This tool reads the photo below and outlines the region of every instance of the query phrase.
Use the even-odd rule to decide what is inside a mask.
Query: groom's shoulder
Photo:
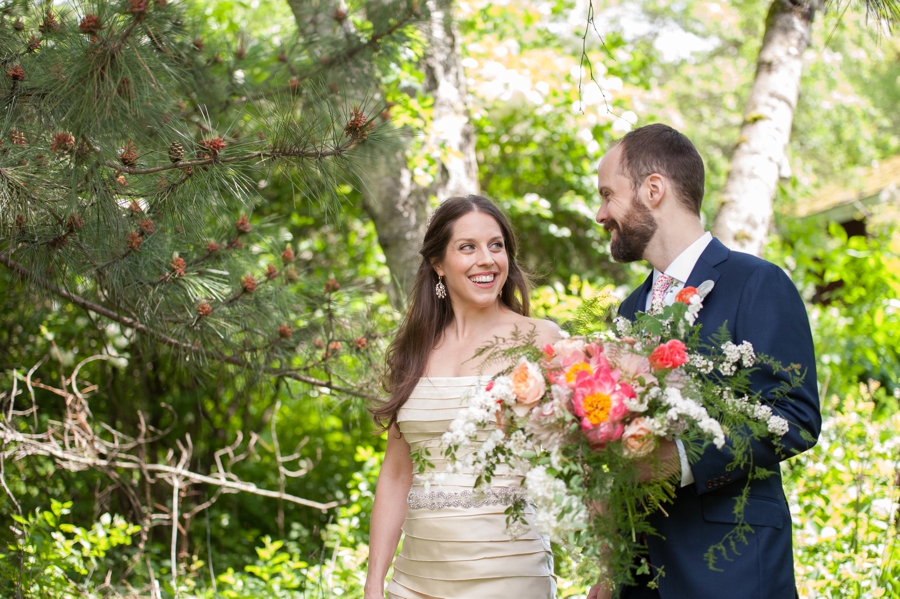
[[[726,260],[723,264],[723,271],[741,279],[746,279],[752,276],[756,276],[768,280],[775,279],[788,282],[791,281],[783,268],[774,263],[754,255],[738,251],[730,250]]]

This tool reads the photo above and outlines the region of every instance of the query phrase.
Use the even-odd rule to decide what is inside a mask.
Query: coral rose
[[[516,397],[516,404],[511,408],[519,416],[525,416],[541,398],[546,390],[546,383],[539,367],[523,357],[510,374],[512,390]]]
[[[690,304],[691,298],[698,293],[698,289],[696,287],[688,286],[679,291],[675,298],[675,301],[686,304]]]
[[[643,417],[639,417],[630,423],[625,427],[621,437],[624,454],[629,457],[643,457],[651,453],[656,446],[656,437],[651,431],[647,424],[647,419]]]
[[[652,367],[657,370],[677,368],[688,361],[685,344],[679,340],[670,340],[670,341],[657,347],[651,354],[649,360]]]

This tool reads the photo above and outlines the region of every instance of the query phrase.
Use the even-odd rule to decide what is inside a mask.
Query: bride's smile
[[[453,233],[444,258],[434,266],[436,272],[445,279],[450,299],[453,303],[455,311],[469,307],[477,309],[494,305],[508,275],[508,257],[501,228],[493,217],[482,212],[471,212],[457,219],[453,226]]]

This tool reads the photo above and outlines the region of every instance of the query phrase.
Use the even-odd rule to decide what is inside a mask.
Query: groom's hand
[[[656,450],[641,460],[637,462],[640,473],[639,482],[649,482],[655,480],[664,480],[681,474],[681,463],[676,444],[673,440],[662,439]]]

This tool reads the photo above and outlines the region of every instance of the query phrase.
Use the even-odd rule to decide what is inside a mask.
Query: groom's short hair
[[[699,216],[704,193],[705,176],[703,161],[695,147],[686,136],[669,126],[659,123],[655,123],[632,130],[618,144],[621,148],[620,171],[632,181],[633,189],[637,189],[650,174],[657,173],[663,175],[674,184],[676,195],[687,208]]]

